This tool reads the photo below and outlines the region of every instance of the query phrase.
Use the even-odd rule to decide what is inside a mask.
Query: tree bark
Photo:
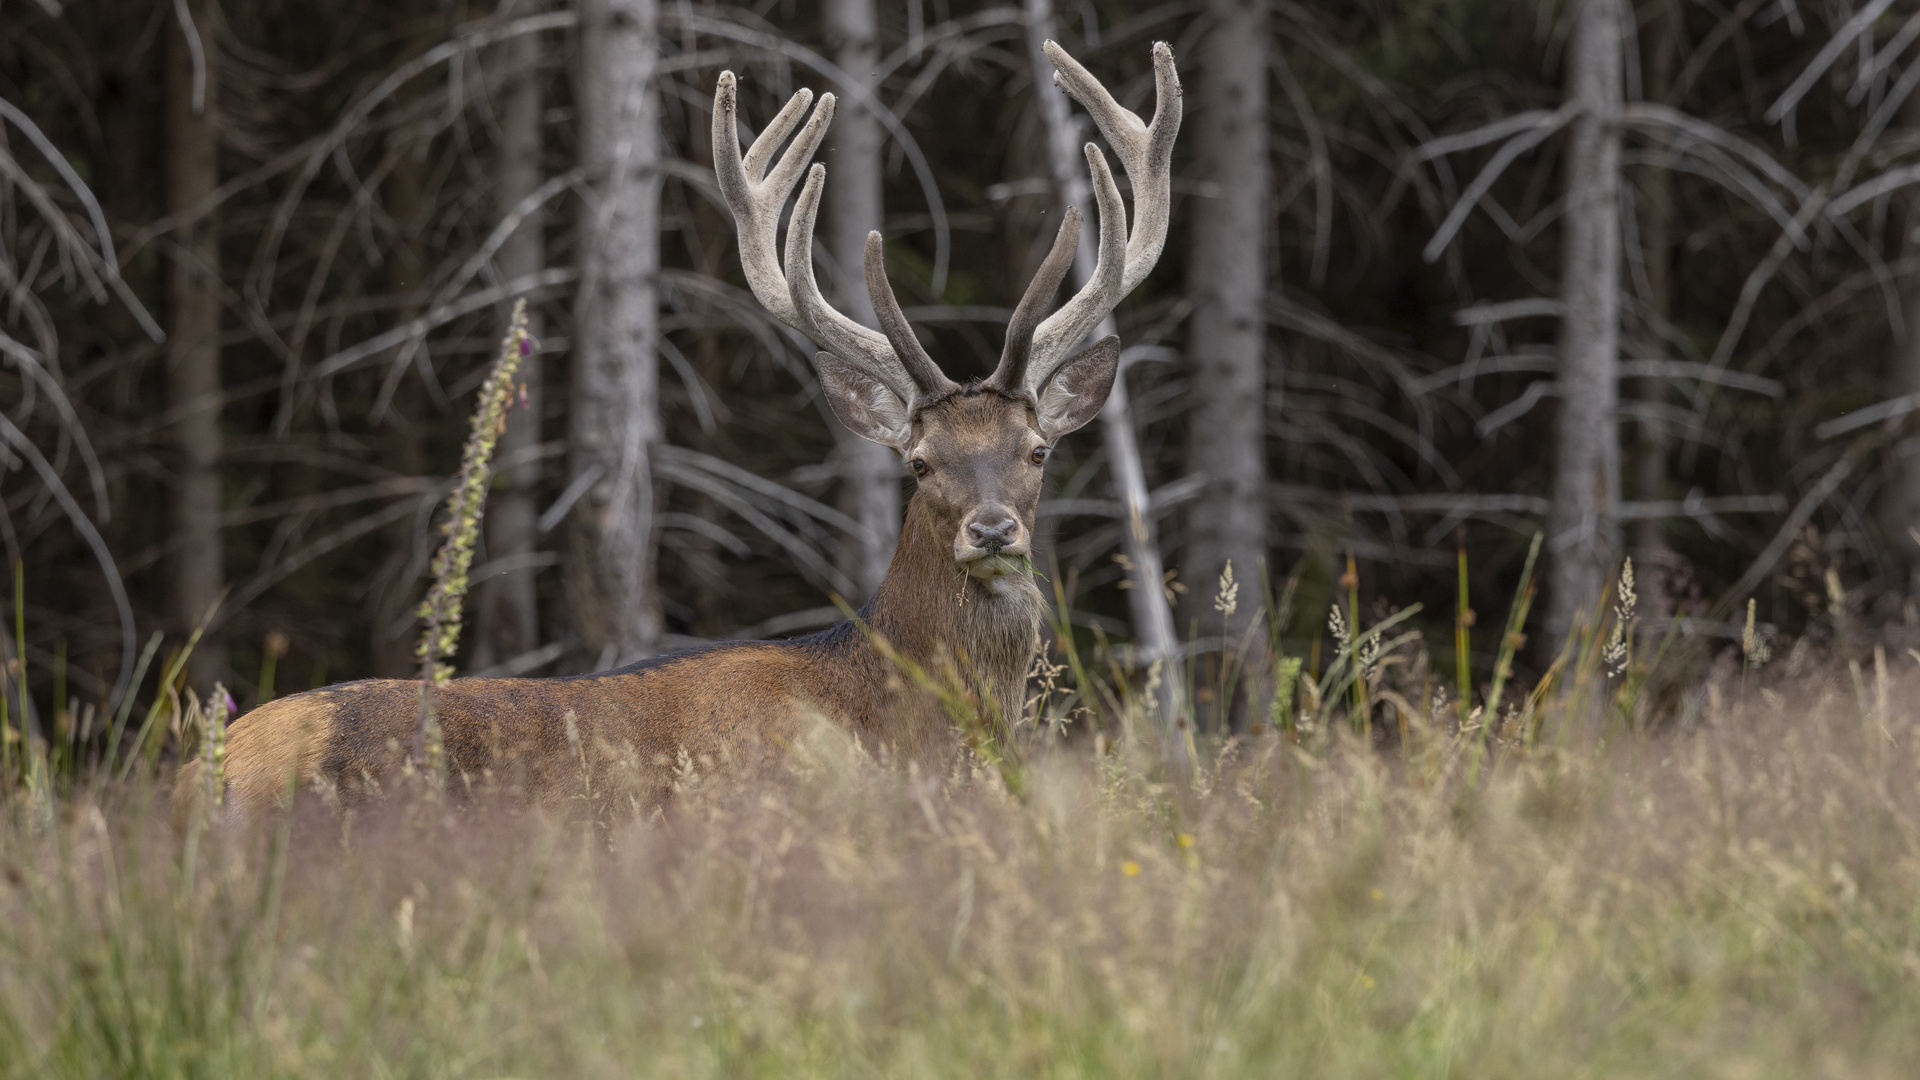
[[[828,144],[832,178],[823,195],[828,251],[836,270],[832,298],[841,311],[865,325],[878,328],[864,282],[864,244],[868,231],[883,229],[882,134],[878,118],[849,95],[843,95]],[[839,569],[862,590],[857,603],[870,598],[886,574],[900,530],[901,464],[895,452],[853,434],[833,420],[841,471],[840,509],[861,525],[861,535],[838,552]],[[824,13],[827,43],[837,65],[855,79],[866,80],[878,63],[879,47],[875,0],[827,0]],[[868,80],[868,89],[876,94],[879,87]]]
[[[1619,196],[1621,139],[1613,119],[1623,98],[1622,41],[1625,20],[1622,0],[1578,0],[1568,55],[1567,97],[1582,110],[1571,126],[1566,172],[1567,206],[1563,216],[1561,293],[1564,306],[1558,360],[1559,402],[1554,475],[1547,529],[1549,556],[1548,648],[1557,650],[1579,627],[1598,598],[1617,555],[1620,448],[1617,428],[1620,262]]]
[[[537,351],[521,360],[519,371],[526,404],[511,411],[496,453],[500,462],[486,518],[488,563],[528,559],[536,551],[538,510],[535,501],[542,470],[536,455],[541,441],[542,359]],[[520,35],[505,47],[503,59],[516,76],[502,103],[499,117],[503,136],[495,202],[496,213],[504,218],[542,183],[542,96],[538,65],[540,42],[534,35]],[[540,642],[535,567],[525,566],[489,577],[479,583],[472,670],[490,668],[536,649]],[[501,246],[496,256],[501,278],[511,279],[539,272],[545,266],[544,211],[530,212]],[[541,330],[537,312],[529,308],[528,327],[537,339]]]
[[[1139,662],[1144,667],[1160,664],[1157,710],[1164,758],[1182,773],[1190,764],[1183,723],[1185,674],[1170,605],[1163,590],[1163,561],[1151,520],[1149,495],[1132,419],[1123,364],[1100,414],[1105,450],[1126,518],[1122,530],[1122,546],[1131,566],[1130,610]],[[1030,61],[1046,140],[1046,158],[1062,208],[1075,205],[1086,215],[1095,209],[1092,188],[1081,151],[1082,133],[1069,107],[1067,95],[1052,86],[1053,69],[1041,46],[1055,34],[1051,0],[1025,0]],[[1076,291],[1092,278],[1097,261],[1097,227],[1082,228],[1072,276]],[[1110,313],[1092,333],[1096,340],[1116,332]]]
[[[656,86],[658,9],[656,0],[582,0],[580,34],[582,57],[578,87],[582,157],[592,176],[592,198],[582,220],[572,410],[572,470],[575,477],[591,474],[597,478],[574,510],[571,592],[586,644],[608,662],[625,662],[655,653],[663,625],[655,578],[654,496],[650,467],[652,450],[662,436],[658,408],[658,318],[660,139]]]
[[[1193,307],[1186,348],[1193,404],[1188,423],[1187,464],[1207,485],[1188,513],[1188,538],[1182,569],[1187,588],[1188,617],[1204,636],[1236,644],[1262,609],[1256,598],[1267,547],[1265,413],[1267,388],[1264,304],[1267,291],[1266,235],[1270,188],[1267,124],[1267,15],[1262,0],[1206,0],[1202,17],[1208,23],[1196,50],[1192,119],[1196,177],[1213,184],[1217,195],[1194,200],[1187,289]],[[1215,606],[1219,580],[1230,562],[1244,598],[1231,618]]]
[[[220,407],[221,385],[219,208],[194,213],[218,188],[219,111],[218,106],[219,66],[215,32],[219,14],[216,0],[189,0],[184,6],[192,25],[172,24],[166,34],[167,106],[165,126],[168,212],[181,224],[169,285],[171,324],[167,340],[166,381],[170,408],[178,413],[171,440],[178,455],[172,512],[172,613],[177,629],[187,631],[203,623],[224,586]],[[210,636],[199,643],[189,661],[190,680],[203,692],[225,675],[226,660],[220,640]]]

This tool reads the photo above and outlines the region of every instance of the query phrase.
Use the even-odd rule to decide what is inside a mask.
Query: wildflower
[[[1616,593],[1615,622],[1611,636],[1602,656],[1603,662],[1608,665],[1610,675],[1618,676],[1625,671],[1630,656],[1626,640],[1627,628],[1633,618],[1637,601],[1632,564],[1630,556],[1624,562]]]
[[[1330,606],[1329,628],[1341,652],[1354,648],[1353,632],[1358,627],[1349,627],[1339,605],[1335,603]],[[1377,635],[1361,645],[1354,659],[1356,665],[1369,679],[1374,673],[1374,667],[1380,656],[1381,644]]]
[[[1234,578],[1232,562],[1228,560],[1220,577],[1216,596],[1213,601],[1213,607],[1222,613],[1223,617],[1231,618],[1237,610],[1237,597],[1239,585]]]
[[[1139,876],[1142,870],[1141,864],[1136,861],[1128,860],[1121,863],[1121,870],[1124,876],[1135,877]]]
[[[1364,989],[1370,990],[1376,987],[1377,983],[1373,977],[1364,974],[1359,977],[1359,985]]]
[[[204,718],[200,751],[201,775],[204,788],[202,795],[207,806],[218,806],[222,801],[225,785],[226,736],[228,717],[238,710],[224,684],[216,683],[208,699]]]
[[[1380,636],[1376,633],[1362,645],[1356,660],[1358,667],[1366,677],[1370,679],[1376,675],[1376,666],[1382,651]]]
[[[453,667],[445,661],[457,651],[469,572],[478,540],[488,487],[492,478],[491,461],[515,389],[514,378],[521,357],[532,352],[526,323],[525,300],[516,303],[508,333],[502,342],[500,354],[481,389],[456,486],[447,501],[447,519],[440,529],[445,539],[430,565],[434,583],[418,612],[426,624],[415,654],[422,662],[422,679],[438,686],[452,679]]]
[[[1743,654],[1748,662],[1756,667],[1763,665],[1771,659],[1770,648],[1756,629],[1756,600],[1750,597],[1742,640]]]
[[[1297,657],[1281,657],[1276,666],[1275,689],[1269,712],[1270,721],[1275,728],[1283,728],[1292,713],[1297,681],[1303,665],[1302,659]]]
[[[1184,832],[1177,835],[1177,843],[1182,848],[1192,848],[1196,842],[1195,836]]]

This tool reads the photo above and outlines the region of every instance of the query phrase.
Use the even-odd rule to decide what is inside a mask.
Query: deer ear
[[[1050,442],[1085,425],[1099,412],[1110,394],[1118,369],[1121,339],[1110,334],[1064,362],[1049,379],[1039,395],[1037,412],[1042,436]]]
[[[851,431],[866,439],[902,452],[911,438],[910,412],[906,402],[881,381],[855,369],[833,354],[821,351],[815,357],[821,385],[834,412]]]

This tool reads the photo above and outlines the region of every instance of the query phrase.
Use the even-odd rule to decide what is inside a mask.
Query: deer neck
[[[940,534],[917,493],[907,508],[898,545],[886,575],[866,613],[867,624],[897,650],[938,677],[950,666],[972,688],[982,680],[1008,712],[1019,711],[1043,613],[1043,600],[1030,572],[1021,571],[986,584],[959,570],[951,556],[951,538]]]

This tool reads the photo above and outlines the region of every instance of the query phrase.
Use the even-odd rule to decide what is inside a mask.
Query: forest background
[[[1468,608],[1504,613],[1536,530],[1545,533],[1536,671],[1631,553],[1639,572],[1641,632],[1731,646],[1753,599],[1759,638],[1822,643],[1850,633],[1901,645],[1916,627],[1920,450],[1907,425],[1920,399],[1920,15],[1904,4],[1759,0],[1372,0],[1336,3],[850,0],[727,5],[636,1],[18,0],[0,7],[0,538],[25,598],[0,647],[26,661],[32,710],[72,724],[69,697],[114,709],[153,635],[177,649],[199,627],[188,680],[231,687],[239,704],[348,677],[415,674],[416,613],[476,392],[516,297],[530,300],[538,342],[503,436],[459,669],[508,675],[577,673],[707,639],[799,633],[839,619],[833,595],[860,602],[882,575],[908,479],[897,461],[841,430],[818,396],[807,344],[763,313],[746,290],[707,141],[718,72],[740,72],[744,123],[762,126],[800,86],[843,99],[820,157],[830,169],[817,264],[827,293],[860,318],[859,238],[883,229],[894,287],[951,375],[981,375],[1077,181],[1050,150],[1079,140],[1063,94],[1036,82],[1039,40],[1053,36],[1135,110],[1152,109],[1151,41],[1169,41],[1186,85],[1170,241],[1158,268],[1116,314],[1128,352],[1126,409],[1062,444],[1049,469],[1040,558],[1083,633],[1165,649],[1137,627],[1156,617],[1201,651],[1246,629],[1213,601],[1222,569],[1293,585],[1292,654],[1317,653],[1329,599],[1356,588],[1366,623],[1421,601],[1434,654],[1450,657],[1460,551],[1471,568]],[[1499,632],[1462,614],[1476,679],[1491,675]],[[1135,544],[1121,527],[1134,469],[1152,533]]]

